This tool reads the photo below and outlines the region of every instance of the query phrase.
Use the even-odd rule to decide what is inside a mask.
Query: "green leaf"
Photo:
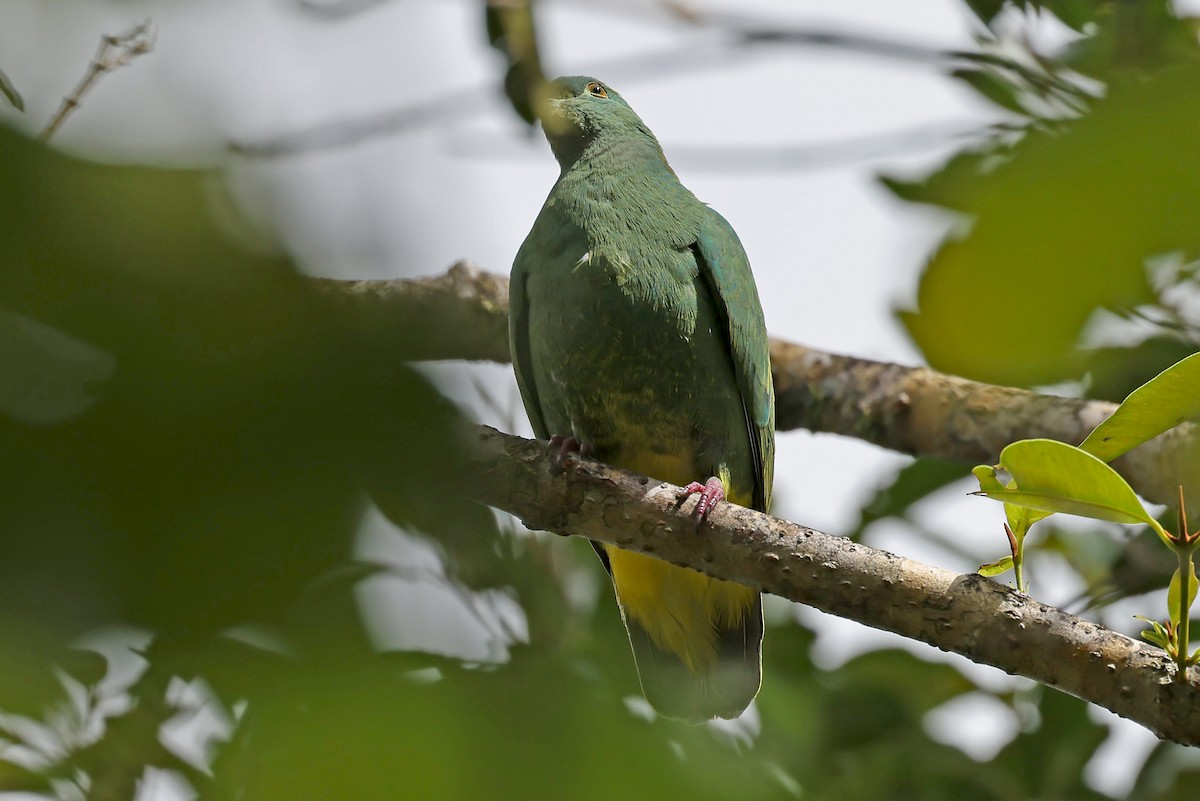
[[[977,192],[975,185],[1004,159],[993,150],[979,150],[957,153],[938,170],[922,180],[914,181],[883,175],[880,179],[884,186],[901,199],[916,203],[932,204],[959,211],[970,211]]]
[[[1140,636],[1147,641],[1160,647],[1169,652],[1172,650],[1171,638],[1170,633],[1163,624],[1158,621],[1142,616],[1138,615],[1134,617],[1152,626],[1151,628],[1140,632]]]
[[[1079,447],[1108,462],[1190,418],[1200,417],[1200,354],[1193,354],[1165,370],[1130,394],[1112,416],[1090,433]]]
[[[1109,466],[1091,454],[1060,442],[1044,439],[1031,439],[1012,443],[1001,452],[1000,465],[1013,476],[1013,487],[1001,491],[987,490],[976,493],[1009,504],[1051,513],[1060,512],[1126,524],[1148,524],[1165,538],[1160,525],[1145,510],[1126,481]]]
[[[1177,568],[1173,575],[1168,588],[1167,607],[1171,618],[1178,626],[1179,620],[1177,619],[1179,609],[1181,573]],[[1190,579],[1187,607],[1190,609],[1197,595],[1197,579],[1194,562],[1189,559]]]
[[[10,105],[19,111],[24,111],[24,102],[22,97],[5,73],[0,69],[0,92]]]
[[[1061,21],[1069,27],[1077,31],[1082,31],[1087,24],[1095,20],[1101,4],[1091,0],[1047,0],[1039,5],[1053,13]]]
[[[904,516],[913,504],[934,492],[964,477],[964,469],[962,464],[936,459],[920,458],[905,466],[893,475],[889,482],[879,487],[873,496],[862,508],[858,525],[848,536],[856,539],[868,525],[883,518]]]
[[[1155,628],[1150,630],[1144,630],[1139,634],[1143,639],[1165,650],[1169,651],[1171,647],[1169,642],[1165,634],[1157,624]]]
[[[1085,397],[1120,403],[1136,389],[1153,378],[1164,370],[1196,352],[1196,346],[1180,339],[1177,334],[1165,332],[1128,346],[1116,345],[1096,348],[1088,352],[1083,367],[1088,377]],[[1180,278],[1177,283],[1194,279]]]
[[[1014,565],[1013,557],[1008,555],[999,560],[980,566],[976,572],[981,576],[992,577],[999,575],[1012,569]]]
[[[966,184],[956,181],[945,205],[975,217],[969,231],[947,239],[932,256],[921,278],[915,309],[900,313],[904,326],[934,369],[985,382],[1026,387],[1078,377],[1085,359],[1079,336],[1098,308],[1133,307],[1156,301],[1144,264],[1149,257],[1168,252],[1200,253],[1200,192],[1200,163],[1195,158],[1192,131],[1200,106],[1200,64],[1155,73],[1145,80],[1109,84],[1109,94],[1080,119],[1028,132],[1014,148],[995,151],[1008,160]]]
[[[981,488],[981,492],[1004,492],[1007,488],[998,479],[996,475],[996,467],[987,465],[978,465],[971,470],[973,474],[979,482]]]
[[[1006,514],[1006,520],[1015,538],[1020,541],[1024,538],[1033,524],[1049,516],[1050,512],[1018,506],[1011,504],[1006,504],[1005,510]]]
[[[4,759],[0,759],[0,791],[5,794],[21,792],[40,793],[52,793],[54,789],[47,777],[26,767]]]

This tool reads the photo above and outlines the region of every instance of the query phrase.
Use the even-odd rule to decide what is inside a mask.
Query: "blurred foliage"
[[[962,223],[933,251],[919,281],[917,308],[900,312],[901,321],[932,367],[974,379],[1017,386],[1075,385],[1088,397],[1118,401],[1154,375],[1200,349],[1196,263],[1200,250],[1200,167],[1190,134],[1200,120],[1198,20],[1179,16],[1168,0],[1131,3],[1084,0],[998,2],[967,0],[980,21],[979,47],[1027,66],[1020,74],[999,61],[975,60],[978,75],[952,75],[1007,112],[985,141],[973,143],[920,181],[887,176],[883,183],[902,199],[938,206],[959,215]],[[1146,554],[1152,535],[1127,537],[1100,530],[1084,537],[1051,532],[1050,543],[1092,588],[1081,604],[1102,605],[1132,593],[1165,588],[1172,572]],[[1024,31],[1049,14],[1066,24],[1077,35],[1057,52],[1039,52]]]
[[[314,292],[287,260],[240,248],[212,221],[213,175],[83,163],[0,129],[0,447],[7,457],[0,465],[0,788],[66,797],[129,798],[150,765],[180,775],[204,798],[865,798],[978,799],[1097,798],[1083,772],[1108,734],[1081,702],[1039,687],[1015,694],[984,691],[954,668],[894,648],[867,652],[832,670],[813,663],[813,634],[773,606],[757,714],[733,726],[695,728],[646,717],[616,605],[607,591],[594,609],[573,586],[585,569],[601,581],[587,544],[501,532],[489,512],[463,504],[456,493],[455,408],[413,371],[370,348],[343,307]],[[1178,292],[1194,286],[1195,159],[1185,152],[1196,98],[1179,96],[1196,77],[1192,30],[1163,4],[1070,1],[1016,4],[1055,14],[1082,36],[1055,58],[1030,52],[1025,69],[987,54],[1020,44],[982,27],[979,56],[952,75],[1008,111],[993,137],[922,182],[889,182],[900,196],[970,215],[971,231],[939,248],[922,279],[919,310],[904,319],[933,364],[955,372],[1025,385],[1091,376],[1091,392],[1117,398],[1195,346]],[[397,568],[357,560],[354,541],[368,497],[396,524],[436,545],[455,592],[499,587],[521,604],[529,642],[510,642],[507,662],[479,664],[427,652],[383,652],[372,643],[355,593],[364,581]],[[983,763],[930,734],[927,715],[971,693],[985,693],[1014,710],[1021,726]],[[1103,543],[1051,530],[1048,541],[1106,598],[1167,579],[1110,536]],[[529,4],[484,2],[490,42],[505,54],[508,97],[518,110],[540,65]],[[965,468],[923,461],[902,470],[864,509],[858,535],[967,473]],[[1200,784],[1200,765],[1165,745],[1153,753],[1130,798],[1167,799]],[[195,714],[177,689],[186,681],[228,729],[187,761],[164,743],[163,726]],[[1153,338],[1081,349],[1080,330],[1100,307],[1164,321]],[[110,625],[133,627],[150,635],[140,672],[126,676],[83,644]],[[367,2],[297,4],[334,15],[372,6]],[[1165,279],[1147,266],[1178,250],[1180,268]],[[983,24],[993,23],[1004,3],[970,2]],[[1101,94],[1072,80],[1071,69],[1105,84]],[[431,614],[421,607],[394,611],[401,620]]]
[[[1099,373],[1091,388],[1119,401],[1143,377],[1196,350],[1195,325],[1172,300],[1181,290],[1195,296],[1194,274],[1183,270],[1164,281],[1151,270],[1155,261],[1176,253],[1187,263],[1200,251],[1195,221],[1200,215],[1200,169],[1189,132],[1200,118],[1200,96],[1193,90],[1200,75],[1200,54],[1192,21],[1175,17],[1168,2],[1141,3],[1028,3],[1062,15],[1063,22],[1088,33],[1053,62],[1046,55],[1029,54],[1057,82],[1071,69],[1104,82],[1104,90],[1077,113],[1039,114],[1030,111],[1029,86],[997,70],[986,85],[969,82],[990,100],[1005,95],[1007,109],[1023,113],[1020,124],[1003,124],[992,141],[959,154],[920,183],[888,179],[884,182],[904,199],[942,206],[966,216],[969,227],[937,248],[921,278],[917,309],[900,317],[932,365],[951,373],[1022,387],[1086,378],[1090,368]],[[1123,348],[1089,348],[1085,329],[1101,310],[1162,320],[1160,336],[1173,344],[1131,341]],[[973,3],[984,20],[994,20],[999,4]],[[1043,93],[1041,108],[1053,108]]]
[[[542,69],[531,1],[527,0],[486,0],[484,5],[486,30],[490,45],[502,54],[507,64],[504,79],[505,94],[514,111],[528,124],[532,125],[535,120],[534,102],[535,92],[547,80]]]
[[[0,93],[8,104],[19,111],[24,111],[24,102],[22,97],[6,74],[0,69]]]

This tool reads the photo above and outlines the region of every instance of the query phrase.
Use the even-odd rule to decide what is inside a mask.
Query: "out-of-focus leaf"
[[[437,517],[420,510],[463,507],[453,483],[456,448],[450,426],[458,414],[423,378],[354,338],[354,326],[337,318],[285,259],[248,252],[230,240],[209,214],[211,176],[196,172],[103,166],[71,159],[1,128],[0,147],[6,154],[0,189],[0,306],[109,353],[118,366],[102,400],[86,413],[57,425],[0,424],[0,502],[6,558],[0,562],[0,601],[11,613],[75,636],[98,624],[123,623],[194,635],[280,615],[309,583],[350,558],[366,487],[402,487],[394,513],[419,519],[423,533],[436,539],[449,531],[490,556],[495,547],[495,523],[481,510]]]
[[[381,659],[339,663],[335,682],[325,670],[296,665],[257,697],[235,738],[218,761],[213,798],[293,799],[297,797],[374,799],[445,798],[591,799],[684,797],[698,799],[787,797],[753,755],[740,753],[717,742],[705,730],[662,721],[650,725],[630,715],[604,681],[560,658],[518,658],[501,670],[455,670],[437,677],[405,675]]]
[[[527,0],[519,0],[515,2],[484,2],[486,28],[490,45],[503,54],[508,64],[504,82],[505,92],[513,108],[522,119],[532,125],[536,120],[533,98],[536,91],[545,81],[541,65],[532,3]]]
[[[964,477],[964,469],[961,464],[935,459],[917,459],[896,472],[885,486],[880,487],[861,510],[859,524],[848,536],[858,538],[867,526],[880,519],[905,515],[912,504],[926,497],[930,494]]]
[[[896,689],[909,716],[914,719],[958,696],[976,689],[976,685],[951,665],[926,661],[903,649],[886,649],[867,653],[851,659],[837,670],[838,683],[854,687],[856,692],[874,687],[884,691]]]
[[[1020,87],[1002,78],[994,72],[987,69],[963,68],[951,71],[951,76],[964,82],[985,98],[1009,111],[1025,117],[1029,113],[1019,100]]]
[[[0,69],[0,93],[11,106],[19,111],[24,111],[24,102],[22,97],[6,74]]]
[[[1200,764],[1196,761],[1195,749],[1168,742],[1159,742],[1150,753],[1138,772],[1136,780],[1127,797],[1139,801],[1174,801],[1200,796]]]
[[[1065,24],[1076,31],[1082,31],[1087,24],[1094,21],[1101,10],[1101,4],[1093,0],[1046,0],[1037,4],[1050,11]]]
[[[0,385],[0,413],[20,422],[43,424],[64,422],[85,412],[97,403],[101,395],[98,390],[111,379],[116,369],[116,360],[109,354],[30,317],[0,310],[0,374],[6,378]]]
[[[1180,423],[1200,416],[1200,354],[1193,354],[1165,370],[1129,395],[1111,416],[1090,433],[1079,447],[1108,462]]]
[[[933,367],[979,380],[1018,386],[1045,384],[1078,375],[1082,363],[1076,347],[1082,326],[1099,306],[1135,307],[1154,300],[1143,265],[1150,256],[1179,250],[1188,253],[1200,251],[1200,192],[1200,163],[1194,158],[1192,138],[1185,134],[1200,116],[1200,67],[1184,66],[1139,82],[1116,84],[1088,115],[1059,131],[1032,131],[1015,147],[1010,162],[962,187],[954,207],[975,216],[970,233],[945,243],[926,267],[918,292],[918,311],[900,314],[906,327]]]
[[[1088,377],[1085,394],[1088,398],[1119,402],[1128,396],[1132,391],[1172,365],[1195,352],[1195,346],[1175,335],[1152,336],[1130,347],[1103,347],[1087,351],[1084,368]]]
[[[1004,159],[1000,152],[1001,145],[997,144],[988,149],[963,151],[955,155],[936,171],[920,180],[908,180],[886,175],[880,177],[881,182],[899,198],[913,202],[931,204],[958,211],[964,211],[973,203],[977,185],[987,175],[999,166]]]
[[[1072,43],[1061,57],[1063,64],[1084,74],[1107,80],[1124,81],[1134,75],[1140,75],[1195,61],[1199,52],[1195,29],[1188,19],[1179,17],[1172,0],[1145,0],[1133,3],[1097,3],[1092,20],[1097,23],[1096,30]]]
[[[968,7],[986,24],[990,24],[993,19],[999,14],[1006,4],[1006,0],[965,0]]]
[[[1083,801],[1102,801],[1111,798],[1087,786],[1084,769],[1108,735],[1108,726],[1092,720],[1086,703],[1063,693],[1048,688],[1038,687],[1028,692],[1036,702],[1038,722],[1032,730],[1023,732],[1001,750],[991,764],[1009,780],[1019,782],[1021,786],[1009,788],[1008,798],[1068,798]]]
[[[1091,454],[1060,442],[1044,439],[1032,439],[1012,443],[1001,452],[1000,465],[1012,475],[1014,488],[1005,487],[1003,491],[983,490],[978,494],[1009,504],[1052,513],[1060,512],[1127,524],[1146,524],[1161,532],[1159,524],[1147,513],[1126,481],[1105,463]]]
[[[39,773],[19,764],[0,758],[0,792],[6,793],[37,793],[54,796],[54,789],[48,778]]]
[[[77,681],[86,686],[93,686],[98,684],[106,675],[108,671],[108,660],[101,654],[94,651],[71,648],[64,652],[57,661],[57,666]]]
[[[1096,543],[1096,536],[1084,537],[1060,549],[1066,559],[1088,582],[1089,608],[1103,606],[1125,597],[1161,589],[1167,586],[1177,562],[1172,553],[1163,547],[1161,540],[1151,530],[1140,530],[1121,543],[1113,555],[1111,545]],[[1058,531],[1056,538],[1068,539],[1071,535]]]

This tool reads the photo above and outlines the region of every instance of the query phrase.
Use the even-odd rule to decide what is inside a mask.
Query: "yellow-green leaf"
[[[987,577],[991,577],[999,575],[1012,569],[1014,565],[1013,557],[1010,554],[1001,559],[987,564],[981,565],[976,572],[980,575]]]
[[[1131,393],[1110,417],[1093,430],[1079,447],[1107,462],[1179,424],[1189,419],[1200,417],[1200,354],[1193,354],[1167,369]]]
[[[1049,516],[1051,512],[1007,504],[1005,506],[1006,519],[1014,537],[1019,541],[1023,539],[1032,525],[1042,519]]]
[[[1094,455],[1060,442],[1044,439],[1015,441],[1001,453],[1000,465],[1013,477],[1013,483],[1002,491],[988,490],[978,493],[1005,503],[1050,513],[1061,512],[1126,524],[1147,524],[1165,538],[1162,528],[1144,509],[1133,491],[1121,476]]]
[[[1036,511],[1032,509],[1006,504],[1005,508],[1006,518],[1014,537],[1019,541],[1024,538],[1032,524],[1049,515],[1050,512]],[[997,476],[995,466],[980,465],[975,467],[972,471],[980,486],[980,492],[976,494],[994,497],[996,493],[1002,493],[1016,489],[1015,483],[1011,482],[1006,486],[1000,482]]]
[[[1006,490],[1004,485],[1000,483],[997,477],[995,467],[988,465],[978,465],[971,470],[978,481],[982,492],[997,492]]]

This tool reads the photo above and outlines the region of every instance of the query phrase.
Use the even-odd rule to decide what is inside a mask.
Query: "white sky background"
[[[266,235],[277,240],[314,274],[359,278],[433,275],[463,257],[490,271],[506,273],[558,171],[546,143],[516,118],[499,93],[500,57],[486,46],[479,0],[395,0],[338,21],[298,12],[292,0],[4,1],[0,9],[0,65],[27,100],[27,113],[2,117],[32,132],[40,128],[79,79],[102,33],[117,33],[150,16],[158,29],[156,50],[102,81],[56,137],[56,145],[86,157],[116,161],[223,166],[231,188]],[[543,60],[551,74],[590,74],[614,85],[655,131],[684,183],[732,222],[750,255],[772,334],[826,350],[914,365],[921,361],[893,318],[893,308],[911,304],[922,261],[946,230],[950,218],[894,200],[875,180],[880,171],[919,175],[961,146],[954,134],[982,128],[998,111],[932,65],[831,49],[780,45],[735,50],[719,32],[686,26],[634,0],[589,3],[546,0],[538,8]],[[907,459],[851,439],[788,431],[779,436],[775,514],[836,534],[853,527],[861,503]],[[974,21],[958,0],[695,1],[694,7],[941,48],[971,48]],[[433,585],[397,582],[369,587],[363,595],[380,641],[487,658],[495,651],[479,618],[462,612],[460,600]],[[1003,554],[1000,506],[966,496],[964,483],[922,504],[920,525],[947,533],[979,559],[964,558],[894,522],[870,530],[869,543],[960,571]],[[268,160],[230,158],[223,149],[228,139],[250,142],[348,118],[357,119],[441,98],[457,98],[446,118],[342,148]],[[995,753],[1017,724],[980,700],[945,710],[929,726],[980,757]],[[513,427],[488,411],[465,374],[481,377],[493,398],[520,418],[517,433],[528,433],[509,367],[438,366],[433,372],[457,399],[490,424]],[[827,666],[896,638],[803,609],[798,614],[819,631],[818,655]],[[1129,767],[1155,740],[1130,723],[1093,767],[1097,787],[1122,794]],[[373,518],[365,530],[363,549],[377,557],[436,571],[437,563]],[[1036,595],[1059,604],[1079,592],[1052,560],[1033,562]],[[429,608],[429,629],[415,630],[414,615],[382,615],[388,608]],[[971,675],[989,686],[1010,681],[995,670],[967,666]],[[1057,42],[1064,33],[1051,21],[1038,32]],[[772,148],[791,148],[789,159],[771,161]]]

